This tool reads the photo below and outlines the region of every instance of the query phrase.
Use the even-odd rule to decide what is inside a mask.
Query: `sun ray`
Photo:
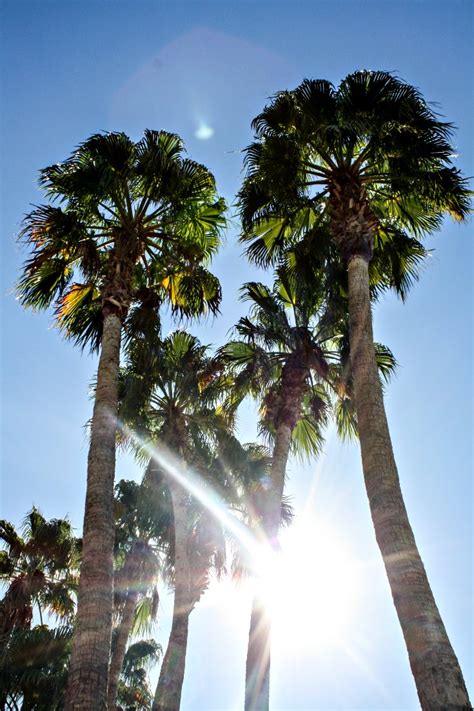
[[[178,458],[166,448],[146,442],[124,426],[123,431],[151,458],[203,505],[221,524],[237,542],[244,554],[249,576],[242,584],[247,597],[247,609],[241,611],[241,624],[248,624],[248,604],[252,598],[261,603],[262,610],[272,618],[272,648],[274,652],[293,653],[302,649],[318,651],[343,645],[347,627],[354,615],[363,564],[354,558],[338,538],[329,517],[315,522],[313,512],[307,507],[297,520],[280,534],[280,549],[277,553],[260,530],[253,530],[234,514],[210,484],[191,468],[183,468]],[[227,606],[235,616],[235,596],[229,593],[231,583],[214,582],[209,591],[213,603]],[[358,656],[349,650],[348,655]]]
[[[184,471],[178,458],[167,448],[163,446],[156,446],[142,439],[134,432],[124,425],[120,425],[122,431],[142,449],[178,483],[201,503],[243,547],[248,555],[253,568],[257,568],[264,564],[272,550],[261,531],[251,529],[228,509],[227,505],[211,485],[189,467]]]

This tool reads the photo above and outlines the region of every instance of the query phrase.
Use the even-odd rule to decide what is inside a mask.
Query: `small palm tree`
[[[159,661],[162,653],[161,647],[153,640],[141,640],[129,646],[124,657],[120,681],[118,687],[118,711],[149,711],[153,699],[148,680],[148,669]],[[116,706],[109,706],[110,710]]]
[[[75,594],[79,560],[80,542],[73,534],[71,525],[68,519],[53,519],[47,522],[38,509],[34,508],[25,517],[22,535],[17,532],[12,524],[4,520],[0,521],[0,538],[5,547],[0,551],[0,582],[7,589],[0,603],[0,638],[4,640],[15,628],[30,629],[34,608],[36,605],[42,625],[45,610],[63,621],[72,620],[75,608]]]
[[[169,540],[172,534],[172,516],[169,498],[161,487],[161,492],[150,485],[145,476],[145,480],[140,484],[131,481],[121,480],[116,487],[116,556],[117,564],[114,583],[114,615],[115,623],[112,639],[112,647],[109,673],[108,706],[112,710],[115,706],[118,686],[129,637],[137,627],[144,630],[150,622],[156,619],[159,600],[157,585],[158,577],[164,568],[163,561],[164,553],[169,550]]]
[[[66,624],[52,629],[46,625],[37,625],[32,628],[16,627],[8,637],[0,652],[0,704],[2,709],[33,711],[61,711],[64,707],[64,699],[72,633],[72,627]]]
[[[38,509],[34,508],[26,515],[21,535],[12,524],[4,520],[0,521],[0,538],[4,546],[0,553],[0,581],[6,592],[0,603],[0,707],[16,708],[20,700],[24,709],[35,708],[43,711],[62,708],[64,687],[67,671],[68,653],[75,607],[75,599],[81,542],[73,534],[70,522],[66,519],[46,520]],[[45,615],[61,621],[61,626],[51,630],[45,623]],[[41,624],[31,628],[35,607]]]
[[[350,354],[365,483],[375,530],[408,651],[420,701],[424,709],[469,708],[469,701],[462,674],[435,602],[404,506],[386,417],[374,353],[371,308],[371,282],[379,280],[379,287],[394,286],[403,297],[410,282],[411,267],[424,256],[418,238],[439,227],[446,212],[460,221],[466,217],[469,207],[469,193],[466,182],[452,164],[451,125],[440,121],[418,91],[387,72],[360,71],[346,77],[337,88],[325,80],[305,80],[295,91],[280,92],[253,122],[258,140],[247,149],[248,174],[240,194],[245,241],[249,242],[249,257],[266,264],[286,258],[287,248],[303,243],[305,252],[344,277],[335,288],[347,287],[350,328]]]
[[[219,282],[203,266],[218,247],[220,229],[223,225],[224,202],[218,198],[213,177],[204,167],[182,156],[182,140],[174,134],[147,130],[143,138],[134,144],[123,132],[95,135],[87,140],[65,161],[40,171],[41,184],[48,196],[63,205],[42,205],[26,217],[23,235],[33,251],[18,286],[20,299],[25,306],[41,310],[55,304],[57,322],[68,335],[81,345],[88,343],[101,344],[88,462],[88,478],[84,524],[84,541],[77,614],[66,708],[101,708],[106,704],[108,663],[111,644],[114,529],[113,508],[116,421],[121,337],[128,320],[134,320],[137,305],[145,301],[157,308],[167,296],[174,305],[189,314],[201,313],[206,307],[215,310],[220,298]]]

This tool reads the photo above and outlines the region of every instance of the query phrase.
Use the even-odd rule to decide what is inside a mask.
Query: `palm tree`
[[[0,602],[0,705],[15,708],[18,700],[22,698],[22,708],[57,709],[62,702],[67,666],[66,652],[71,634],[70,624],[74,616],[80,548],[81,541],[74,537],[70,522],[66,519],[56,519],[46,520],[37,508],[33,507],[25,518],[21,535],[12,524],[4,520],[0,521],[0,538],[5,546],[0,552],[0,579],[2,586],[6,588],[4,597]],[[44,622],[46,614],[59,620],[62,625],[56,630],[50,630]],[[41,624],[31,628],[35,606]]]
[[[277,534],[280,527],[286,469],[291,446],[299,453],[317,454],[321,445],[328,398],[323,384],[329,377],[329,352],[319,329],[317,316],[324,304],[321,292],[304,290],[304,285],[286,279],[271,290],[262,284],[250,283],[243,286],[243,298],[252,301],[251,317],[240,318],[235,330],[242,339],[230,342],[221,349],[221,354],[233,370],[235,378],[234,398],[238,402],[244,394],[250,393],[261,402],[261,428],[273,441],[268,489],[259,506],[260,527],[267,541],[273,549],[278,550]],[[271,621],[264,601],[256,597],[252,605],[246,672],[246,711],[269,708],[270,648],[270,635]]]
[[[163,571],[163,552],[169,548],[168,541],[172,533],[172,518],[169,499],[162,487],[161,491],[149,485],[146,479],[140,484],[131,481],[121,480],[116,487],[116,557],[119,563],[115,572],[114,589],[114,615],[116,622],[112,637],[112,647],[109,673],[108,696],[108,708],[115,709],[120,674],[123,666],[128,639],[137,625],[143,629],[148,623],[156,618],[159,600],[157,585],[159,573]]]
[[[156,691],[153,709],[179,710],[185,666],[190,614],[208,585],[211,568],[222,570],[225,544],[220,526],[189,492],[183,480],[197,472],[205,480],[212,477],[211,466],[213,462],[212,449],[220,434],[228,432],[228,424],[224,416],[216,412],[216,405],[221,398],[224,380],[220,373],[221,365],[207,355],[207,347],[200,344],[196,338],[183,331],[176,331],[165,339],[157,350],[151,352],[146,343],[136,342],[130,354],[130,366],[125,374],[124,385],[125,396],[121,412],[122,419],[140,433],[141,437],[160,450],[161,454],[152,467],[149,476],[160,487],[165,481],[171,497],[174,528],[174,605],[171,631]],[[178,471],[178,479],[169,473]],[[162,457],[169,463],[168,467],[163,464]]]
[[[264,521],[269,508],[269,500],[272,496],[271,478],[272,458],[267,447],[260,444],[251,443],[243,446],[239,459],[234,465],[233,470],[236,476],[236,481],[241,481],[243,485],[240,492],[240,514],[255,537],[255,545],[264,547],[268,545],[264,528]],[[269,698],[270,636],[271,620],[268,610],[268,600],[263,599],[257,592],[253,597],[250,618],[246,664],[245,693],[245,707],[251,709],[268,707]],[[259,575],[259,561],[255,561],[249,551],[242,548],[241,542],[237,540],[234,544],[234,554],[232,564],[232,576],[238,581],[247,576],[255,578]],[[287,498],[283,496],[281,504],[281,526],[290,524],[293,519],[293,510]]]
[[[222,527],[208,510],[190,497],[180,492],[178,496],[171,486],[175,524],[174,589],[174,603],[171,630],[156,689],[153,705],[153,711],[178,711],[180,707],[182,688],[184,677],[188,638],[189,616],[209,586],[212,572],[220,577],[225,569],[225,539]]]
[[[35,604],[38,611],[41,624],[43,624],[43,613],[47,612],[64,621],[70,620],[73,616],[75,608],[74,593],[76,588],[80,546],[80,541],[73,536],[71,525],[67,519],[53,519],[48,522],[34,506],[25,519],[21,536],[12,524],[4,520],[0,521],[0,537],[5,547],[0,552],[0,578],[2,585],[6,586],[6,592],[0,603],[0,639],[6,643],[8,635],[15,629],[30,629]]]
[[[272,290],[262,284],[248,283],[242,288],[243,298],[252,302],[250,317],[241,318],[235,329],[241,339],[230,341],[219,352],[233,374],[232,407],[236,406],[247,393],[261,402],[260,430],[273,441],[267,486],[257,486],[255,502],[250,501],[250,511],[254,511],[253,523],[266,543],[278,550],[277,534],[282,521],[285,474],[290,451],[308,457],[319,453],[323,439],[322,432],[328,420],[329,408],[333,406],[339,433],[343,436],[357,433],[357,424],[352,405],[352,383],[347,344],[347,320],[336,320],[334,305],[328,310],[326,281],[321,274],[316,287],[309,288],[304,280],[296,279],[294,274],[283,267]],[[271,621],[265,601],[256,596],[252,604],[246,671],[246,710],[269,709],[270,641]],[[387,381],[396,366],[390,350],[380,344],[376,344],[377,367]],[[254,461],[266,466],[261,456]]]
[[[153,640],[141,640],[129,646],[125,654],[121,674],[121,679],[118,688],[118,695],[119,703],[117,709],[131,711],[148,711],[151,707],[153,697],[149,685],[147,675],[148,669],[158,661],[162,652],[161,647]]]
[[[217,196],[213,177],[203,166],[182,157],[183,143],[175,134],[146,130],[143,138],[134,144],[123,132],[91,136],[65,161],[41,171],[40,182],[49,197],[62,203],[61,207],[49,204],[38,207],[26,217],[23,234],[33,251],[18,286],[21,303],[41,310],[55,303],[57,322],[69,336],[81,345],[89,343],[100,347],[94,408],[92,419],[84,525],[83,557],[66,708],[102,709],[106,703],[108,663],[111,643],[114,533],[113,508],[116,420],[121,336],[138,303],[144,299],[159,306],[163,296],[168,296],[176,307],[190,314],[200,313],[204,308],[217,309],[220,295],[218,281],[204,269],[203,264],[218,247],[225,205]]]
[[[469,701],[462,674],[435,602],[403,502],[374,355],[370,287],[375,275],[381,278],[378,286],[396,286],[403,295],[410,283],[410,269],[424,253],[417,238],[440,226],[445,212],[462,221],[470,208],[466,182],[452,164],[451,125],[440,121],[418,91],[387,72],[360,71],[346,77],[337,88],[324,80],[305,80],[296,90],[279,93],[253,122],[258,140],[247,149],[248,174],[240,194],[241,214],[250,257],[268,263],[283,258],[287,246],[302,242],[317,255],[315,260],[333,264],[336,257],[347,283],[352,373],[365,483],[375,530],[405,641],[421,704],[424,709],[469,708]],[[320,240],[320,227],[328,225],[330,240]]]
[[[17,627],[12,631],[0,653],[0,708],[27,711],[61,711],[64,707],[64,695],[66,683],[72,627],[66,624],[52,629],[46,625],[38,625],[31,628]]]
[[[158,661],[162,652],[160,645],[151,639],[141,640],[130,645],[125,654],[118,692],[119,703],[117,707],[118,711],[150,711],[153,698],[148,681],[147,670]]]

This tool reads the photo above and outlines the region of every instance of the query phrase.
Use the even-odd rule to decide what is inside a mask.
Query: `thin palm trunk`
[[[115,442],[117,418],[118,387],[121,329],[121,318],[113,312],[104,317],[101,351],[97,376],[97,384],[91,431],[91,441],[89,451],[82,560],[75,628],[65,707],[67,711],[78,709],[90,711],[104,711],[107,703],[108,668],[111,640],[113,593],[113,553],[114,541],[113,494],[115,463]]]
[[[268,709],[269,703],[270,657],[270,644],[271,622],[265,602],[259,595],[255,594],[252,603],[246,664],[245,699],[245,711],[254,711]]]
[[[128,640],[132,629],[139,594],[137,585],[138,581],[135,575],[135,567],[133,563],[133,552],[129,556],[126,562],[126,570],[125,579],[127,582],[127,590],[125,603],[120,621],[112,648],[112,652],[109,670],[108,695],[108,711],[114,711],[116,704],[116,699],[119,679],[122,668]]]
[[[182,487],[171,480],[169,484],[173,506],[175,537],[175,585],[174,604],[172,624],[167,649],[164,657],[156,690],[153,706],[153,711],[179,711],[184,678],[188,636],[189,616],[192,610],[190,584],[190,564],[188,550],[188,516],[187,493]]]
[[[471,708],[459,663],[451,645],[433,596],[408,518],[402,495],[384,407],[382,390],[377,370],[374,353],[368,269],[368,258],[357,255],[350,258],[348,264],[351,360],[355,391],[355,398],[365,484],[378,545],[381,551],[395,606],[404,636],[421,706],[426,711],[452,711]]]
[[[245,711],[268,711],[269,706],[271,617],[268,612],[268,602],[256,594],[253,601],[250,623],[246,668],[245,699]],[[275,443],[272,457],[271,476],[272,486],[269,496],[268,508],[263,518],[263,530],[267,539],[272,547],[277,551],[277,539],[281,516],[281,507],[283,495],[286,470],[290,447],[293,425],[283,421],[278,426],[275,437]],[[289,398],[293,405],[297,404],[294,398]]]

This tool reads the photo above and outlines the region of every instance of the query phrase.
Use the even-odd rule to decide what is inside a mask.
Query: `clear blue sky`
[[[184,137],[190,156],[205,163],[215,173],[220,191],[231,203],[241,180],[241,150],[251,139],[250,122],[273,91],[294,87],[306,76],[337,81],[359,68],[392,70],[420,88],[427,100],[439,102],[439,111],[458,126],[455,141],[459,168],[473,175],[472,132],[472,4],[470,0],[406,1],[183,2],[3,0],[1,7],[2,122],[1,126],[2,226],[2,459],[1,516],[18,523],[34,502],[48,517],[69,514],[79,530],[82,522],[87,445],[84,426],[92,411],[88,389],[96,367],[95,359],[80,354],[51,327],[51,316],[25,313],[15,301],[13,289],[24,256],[14,239],[25,211],[43,200],[37,186],[37,169],[66,158],[77,143],[99,130],[123,130],[137,140],[145,127],[175,131]],[[407,507],[442,615],[474,697],[473,641],[472,359],[473,251],[470,227],[448,224],[428,242],[434,251],[426,272],[404,306],[389,296],[375,307],[375,337],[391,347],[400,363],[399,373],[387,391],[387,408]],[[357,446],[340,444],[330,432],[323,457],[306,467],[292,461],[288,488],[300,516],[304,509],[350,556],[356,568],[357,588],[352,600],[342,597],[339,640],[321,640],[322,613],[314,610],[321,598],[300,590],[308,611],[300,646],[279,644],[274,657],[271,707],[276,711],[417,709],[417,698],[368,513]],[[242,708],[247,600],[233,608],[209,595],[192,614],[189,653],[182,707],[185,711],[231,711]],[[225,289],[221,318],[193,329],[204,341],[219,345],[244,308],[235,298],[239,285],[256,274],[240,256],[235,222],[215,266]],[[331,585],[331,576],[318,552],[318,541],[310,541],[307,565],[320,575],[321,586]],[[158,640],[165,646],[171,600],[165,594]],[[256,422],[250,409],[241,420],[242,438],[252,438]],[[119,460],[118,477],[138,477],[140,473],[128,458]],[[215,132],[205,141],[195,133],[207,125]],[[236,594],[226,588],[231,603]]]

